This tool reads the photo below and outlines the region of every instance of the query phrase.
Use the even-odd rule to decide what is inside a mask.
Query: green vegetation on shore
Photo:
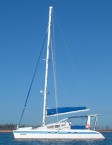
[[[16,129],[16,126],[18,125],[14,124],[0,124],[0,130],[11,130]]]
[[[16,129],[17,128],[17,124],[0,124],[0,131],[6,131],[11,130],[9,131]],[[105,131],[109,132],[112,132],[112,128],[111,128],[107,126],[107,127],[98,128],[95,130],[98,130],[102,132],[107,132]],[[22,125],[22,127],[25,127],[25,125]]]
[[[5,131],[5,130],[13,130],[17,128],[17,124],[0,124],[0,131],[4,130]],[[21,125],[21,127],[25,127],[25,125]],[[38,127],[38,126],[33,126],[33,127]],[[31,125],[32,126],[32,125]]]

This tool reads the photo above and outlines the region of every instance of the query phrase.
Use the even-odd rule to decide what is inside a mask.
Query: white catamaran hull
[[[19,131],[21,130],[14,130],[13,132],[15,140],[16,139],[49,139],[47,140],[51,139],[49,140],[56,139],[62,139],[60,140],[66,139],[64,140],[68,139],[66,140],[71,139],[69,140],[83,139],[104,139],[104,136],[100,133],[92,130],[88,130],[86,129],[84,130],[25,130]]]

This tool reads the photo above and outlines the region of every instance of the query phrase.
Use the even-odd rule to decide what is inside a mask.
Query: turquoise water
[[[102,133],[106,138],[105,140],[101,140],[93,141],[89,140],[85,141],[63,141],[65,140],[61,141],[54,141],[56,140],[50,141],[46,141],[48,140],[42,141],[32,140],[26,141],[28,140],[24,141],[18,141],[13,138],[13,134],[11,133],[0,133],[0,145],[112,145],[112,132],[105,132],[107,133]]]

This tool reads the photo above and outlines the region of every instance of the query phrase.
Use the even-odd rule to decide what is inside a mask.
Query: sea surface
[[[102,134],[104,135],[106,139],[104,140],[98,140],[94,141],[90,140],[82,141],[63,141],[65,140],[61,141],[57,141],[53,140],[54,141],[43,140],[45,141],[37,140],[23,140],[25,141],[20,140],[18,141],[13,138],[13,134],[11,133],[0,133],[0,145],[112,145],[112,132],[103,132]]]

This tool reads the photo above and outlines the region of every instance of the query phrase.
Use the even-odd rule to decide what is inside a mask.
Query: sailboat
[[[43,113],[43,119],[42,126],[38,127],[20,127],[18,126],[16,130],[13,130],[13,134],[15,139],[42,139],[54,140],[52,139],[59,140],[69,140],[92,139],[104,139],[104,137],[100,132],[96,131],[95,130],[97,119],[99,115],[96,114],[92,115],[74,116],[73,116],[59,120],[53,123],[47,124],[46,122],[46,118],[52,116],[63,115],[67,114],[84,112],[89,110],[88,108],[84,106],[82,107],[61,107],[51,108],[47,108],[47,103],[46,103],[48,91],[48,79],[49,63],[50,51],[51,33],[52,15],[53,10],[53,6],[50,6],[49,9],[49,16],[48,27],[48,31],[47,36],[48,34],[47,47],[46,61],[45,78],[45,84],[43,94],[44,94]],[[87,121],[85,125],[83,126],[79,126],[77,125],[73,126],[69,120],[69,119],[73,118],[75,119],[80,118],[87,118]],[[92,131],[90,120],[91,122],[91,118],[95,118],[95,121],[94,128]]]

